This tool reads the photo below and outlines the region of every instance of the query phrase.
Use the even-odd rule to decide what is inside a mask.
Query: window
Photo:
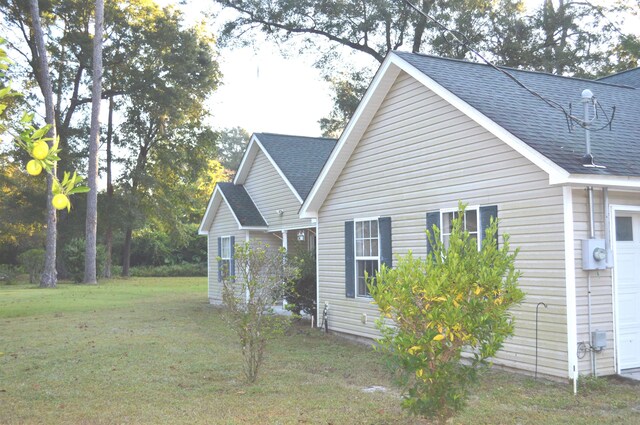
[[[616,237],[616,241],[620,242],[621,241],[633,241],[633,234],[632,217],[623,217],[617,216],[615,219]]]
[[[480,248],[480,244],[478,236],[478,230],[479,226],[478,219],[479,217],[477,208],[472,209],[468,207],[465,211],[464,223],[463,223],[465,231],[469,232],[470,236],[478,242],[478,248]],[[442,211],[442,221],[441,236],[445,247],[448,248],[449,244],[449,239],[453,229],[453,221],[458,215],[458,210],[454,210],[450,211]]]
[[[221,272],[221,279],[223,280],[229,277],[230,273],[231,265],[231,237],[221,237],[221,247],[220,254],[221,260],[219,265]]]
[[[366,297],[370,296],[367,286],[366,277],[375,277],[378,270],[379,260],[379,244],[378,219],[372,220],[355,221],[355,249],[356,277],[357,295]]]

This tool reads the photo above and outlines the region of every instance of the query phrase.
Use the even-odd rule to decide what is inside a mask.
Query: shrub
[[[43,249],[30,249],[18,255],[17,259],[21,266],[23,271],[29,274],[29,280],[31,284],[37,283],[40,279],[40,276],[44,270],[45,252]]]
[[[182,263],[184,264],[179,264],[160,266],[144,266],[132,267],[130,270],[130,276],[135,277],[190,277],[207,276],[207,263],[198,263],[194,264],[190,263]]]
[[[258,241],[250,243],[236,244],[234,248],[235,269],[238,273],[237,276],[230,276],[224,279],[222,294],[223,303],[226,309],[225,320],[238,335],[242,352],[244,373],[248,382],[255,382],[261,365],[268,340],[275,334],[284,331],[290,322],[290,317],[274,314],[273,305],[282,298],[284,283],[297,277],[297,269],[288,263],[284,249],[277,250]]]
[[[85,243],[84,239],[78,238],[74,238],[64,246],[62,253],[67,272],[72,280],[78,283],[83,281],[84,276],[85,248]],[[97,276],[102,276],[102,271],[104,266],[106,254],[105,247],[102,245],[97,245],[96,256]]]
[[[14,282],[18,274],[14,266],[9,264],[0,264],[0,283],[10,284]]]
[[[287,309],[299,315],[301,312],[315,317],[316,313],[316,259],[314,251],[306,251],[293,256],[290,260],[294,266],[298,268],[300,273],[298,278],[294,279],[287,288],[285,295],[287,303]]]
[[[496,242],[497,222],[493,220],[478,251],[476,239],[463,230],[464,205],[460,205],[458,218],[454,220],[448,248],[440,240],[440,232],[436,227],[428,235],[433,249],[426,260],[414,258],[412,254],[399,258],[396,269],[383,268],[377,276],[377,283],[370,285],[371,294],[381,311],[381,318],[376,322],[382,334],[379,347],[388,357],[406,390],[402,405],[412,413],[444,421],[463,406],[467,397],[469,384],[475,380],[478,368],[499,350],[504,342],[514,331],[513,318],[508,309],[521,301],[524,295],[516,286],[520,273],[513,268],[517,253],[509,253],[509,235],[503,235],[504,243],[499,249]],[[463,352],[468,354],[463,361]]]

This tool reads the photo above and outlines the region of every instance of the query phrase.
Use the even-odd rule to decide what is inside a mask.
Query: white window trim
[[[377,260],[378,264],[377,269],[378,273],[380,270],[380,241],[379,216],[375,217],[354,218],[353,223],[353,239],[354,261],[354,280],[355,286],[354,290],[355,298],[359,298],[369,300],[372,298],[370,295],[359,295],[358,270],[358,260]],[[375,221],[378,225],[378,256],[357,256],[357,234],[356,230],[358,221],[359,222]]]
[[[480,205],[475,205],[471,206],[467,206],[465,209],[465,211],[476,210],[476,230],[477,235],[476,240],[477,240],[478,250],[480,250],[482,246],[482,240],[481,242],[483,228],[482,230],[481,228],[480,209]],[[454,207],[446,208],[440,209],[440,238],[441,242],[444,242],[444,214],[454,212],[458,212],[460,208]]]
[[[224,267],[224,262],[227,261],[229,262],[229,267],[230,269],[231,261],[231,235],[226,235],[228,236],[220,236],[221,247],[220,248],[220,254],[221,262],[220,267]],[[225,242],[226,241],[228,249],[228,257],[224,257],[223,252],[224,254],[224,250]],[[225,276],[224,275],[224,270],[222,270],[222,279],[224,280]],[[231,270],[227,270],[228,275],[230,275]]]

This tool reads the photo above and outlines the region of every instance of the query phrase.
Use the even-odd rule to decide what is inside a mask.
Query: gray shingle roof
[[[249,195],[246,191],[243,185],[238,185],[228,182],[216,183],[219,188],[228,202],[230,207],[242,226],[259,227],[263,227],[267,225],[262,216]]]
[[[624,85],[636,88],[640,88],[640,67],[639,67],[611,75],[599,79],[598,81],[606,82],[611,84]]]
[[[508,71],[529,87],[545,97],[562,105],[568,110],[571,103],[574,115],[582,116],[581,92],[585,89],[590,89],[608,114],[611,115],[611,107],[616,106],[616,112],[612,131],[606,130],[591,133],[592,153],[597,164],[605,165],[606,169],[584,168],[581,162],[585,152],[585,131],[577,126],[570,132],[564,114],[528,92],[505,75],[484,64],[402,52],[394,52],[400,57],[558,165],[570,173],[628,176],[640,176],[640,89],[603,82],[556,76],[548,74],[510,69]],[[600,113],[600,118],[593,126],[599,126],[607,122]]]
[[[255,133],[255,135],[304,201],[307,197],[337,142],[335,139],[296,136],[267,133]]]

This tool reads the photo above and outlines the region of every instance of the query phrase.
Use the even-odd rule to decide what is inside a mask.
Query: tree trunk
[[[36,48],[37,58],[34,62],[37,66],[36,73],[40,88],[44,98],[45,106],[45,119],[47,124],[52,125],[47,135],[54,140],[56,136],[55,117],[55,111],[53,99],[53,93],[43,32],[41,24],[38,0],[30,0],[29,6],[33,27]],[[47,223],[46,242],[45,263],[44,270],[41,276],[40,287],[53,288],[57,287],[56,253],[57,233],[57,216],[56,211],[52,204],[53,195],[52,191],[53,187],[53,176],[47,175]],[[56,170],[54,164],[53,173],[55,174]],[[54,142],[49,142],[50,146]]]
[[[132,226],[128,225],[125,232],[125,236],[123,248],[122,259],[122,270],[121,277],[129,277],[130,261],[130,252],[132,237]]]
[[[112,273],[111,269],[112,263],[112,232],[111,207],[113,199],[112,168],[111,170],[112,160],[112,155],[111,148],[113,133],[113,113],[114,105],[113,96],[109,96],[109,101],[108,124],[107,130],[106,151],[106,168],[107,190],[107,199],[105,211],[106,215],[106,233],[105,237],[106,255],[104,269],[104,278],[112,278]]]
[[[85,267],[83,284],[97,284],[96,264],[97,238],[97,191],[98,169],[98,158],[100,127],[100,121],[99,117],[102,91],[102,55],[103,33],[103,19],[104,5],[103,0],[95,0],[95,32],[93,42],[93,69],[91,126],[89,144],[89,154],[88,185],[90,190],[87,194],[87,207],[85,233]]]

